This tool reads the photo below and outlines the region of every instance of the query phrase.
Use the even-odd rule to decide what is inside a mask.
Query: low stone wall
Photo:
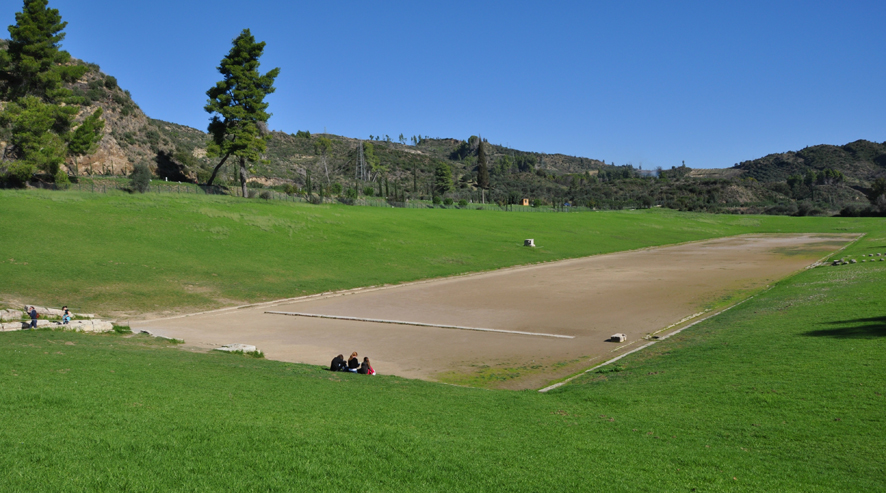
[[[48,328],[91,333],[99,333],[112,332],[114,327],[112,322],[97,320],[78,320],[72,321],[67,324],[43,320],[37,320],[37,328]],[[14,322],[0,323],[0,331],[5,332],[9,331],[26,330],[30,328],[30,321]]]
[[[0,322],[15,321],[28,317],[27,312],[29,307],[33,306],[37,312],[41,317],[62,317],[64,314],[63,310],[51,308],[32,305],[27,305],[21,309],[23,310],[8,309],[0,310]],[[72,317],[91,319],[95,318],[95,314],[71,313]]]

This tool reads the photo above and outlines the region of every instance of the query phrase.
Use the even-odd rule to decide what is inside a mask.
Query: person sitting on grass
[[[37,319],[39,316],[36,310],[32,305],[29,309],[29,315],[31,320],[30,325],[30,329],[34,330],[37,326]]]
[[[360,367],[357,371],[359,374],[370,375],[375,375],[375,370],[371,367],[370,362],[368,357],[364,357],[363,362]]]
[[[355,350],[350,357],[347,364],[347,371],[353,372],[357,372],[358,368],[360,367],[360,363],[357,357],[358,354]]]
[[[63,318],[62,323],[65,324],[69,324],[69,323],[71,319],[71,314],[67,306],[63,306]]]
[[[347,367],[345,363],[343,355],[340,354],[334,358],[331,363],[330,370],[334,372],[337,371],[346,371]]]

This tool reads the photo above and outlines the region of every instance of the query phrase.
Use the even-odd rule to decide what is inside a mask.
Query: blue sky
[[[267,42],[262,69],[281,68],[276,94],[270,96],[271,128],[291,133],[306,130],[366,138],[371,134],[466,138],[479,132],[490,141],[525,150],[582,156],[648,168],[657,166],[728,167],[736,162],[822,143],[842,144],[859,139],[886,141],[886,1],[607,2],[343,2],[250,2],[188,0],[144,2],[49,0],[69,23],[64,48],[76,57],[99,64],[106,73],[114,75],[149,116],[206,130],[208,116],[203,110],[206,90],[221,78],[215,68],[241,30],[249,27],[258,40]],[[11,0],[0,10],[0,23],[11,24],[22,3]]]

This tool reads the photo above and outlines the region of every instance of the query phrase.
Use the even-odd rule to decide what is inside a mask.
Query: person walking
[[[36,310],[32,305],[29,309],[29,315],[31,320],[30,324],[30,328],[31,330],[36,329],[37,326],[37,322],[38,314]]]

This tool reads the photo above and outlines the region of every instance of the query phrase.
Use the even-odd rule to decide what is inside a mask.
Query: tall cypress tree
[[[275,68],[262,76],[259,72],[259,61],[266,43],[256,42],[249,29],[244,29],[238,37],[233,40],[231,49],[218,68],[224,79],[206,92],[209,98],[204,110],[213,115],[208,128],[212,141],[207,148],[207,156],[222,157],[207,183],[211,185],[219,169],[231,155],[239,159],[239,169],[243,196],[246,197],[247,161],[251,163],[257,162],[265,150],[269,136],[266,123],[271,115],[266,110],[269,104],[264,101],[265,96],[275,91],[273,84],[281,69]]]

